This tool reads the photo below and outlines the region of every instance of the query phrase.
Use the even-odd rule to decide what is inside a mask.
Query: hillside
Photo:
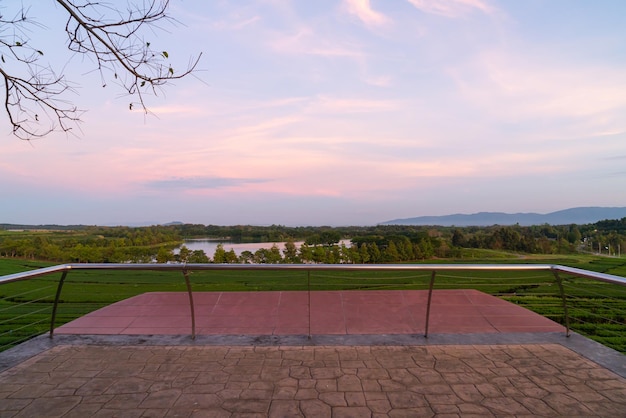
[[[626,207],[577,207],[545,214],[533,213],[519,213],[483,212],[472,214],[456,214],[440,216],[425,216],[384,221],[380,225],[421,225],[454,226],[480,226],[503,225],[513,225],[518,224],[524,226],[548,224],[552,225],[583,224],[589,224],[608,219],[621,219],[626,217]]]

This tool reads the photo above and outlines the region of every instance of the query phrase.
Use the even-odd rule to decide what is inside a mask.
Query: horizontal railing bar
[[[582,269],[558,265],[553,267],[560,272],[571,274],[577,276],[606,282],[610,283],[614,283],[626,286],[626,278],[609,274],[597,272],[594,272]]]
[[[54,273],[65,272],[72,270],[129,270],[174,271],[178,272],[207,270],[230,271],[246,270],[257,271],[364,271],[464,271],[470,270],[483,271],[515,270],[524,271],[555,271],[582,277],[626,286],[626,278],[614,275],[558,265],[534,264],[312,264],[174,264],[152,263],[78,263],[60,265],[7,275],[0,277],[0,284],[33,278]]]
[[[29,271],[0,276],[0,284],[23,280],[60,272],[66,271],[71,269],[70,265],[66,264],[62,264],[64,265],[59,265],[31,270]]]

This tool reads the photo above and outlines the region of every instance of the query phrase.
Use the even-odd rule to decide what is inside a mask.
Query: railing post
[[[67,275],[68,271],[63,271],[63,272],[58,284],[52,312],[51,319],[49,336],[52,340],[54,333],[54,328],[56,317],[57,310],[61,292],[65,279]]]
[[[425,328],[424,338],[428,338],[429,324],[430,310],[431,306],[432,296],[436,272],[434,269],[431,274],[431,278],[430,280],[428,297],[426,313]]]
[[[311,332],[311,297],[310,276],[310,269],[308,269],[307,272],[307,283],[308,303],[308,337],[309,341],[312,337]]]
[[[570,337],[570,325],[568,309],[567,301],[563,286],[562,279],[559,274],[557,270],[553,269],[552,272],[556,280],[560,293],[562,301],[564,311],[565,321],[566,333],[566,337]]]
[[[184,276],[188,294],[190,305],[191,312],[192,330],[192,340],[195,340],[196,335],[195,328],[195,311],[193,299],[191,286],[189,278],[189,273],[188,271],[185,267],[182,271]]]

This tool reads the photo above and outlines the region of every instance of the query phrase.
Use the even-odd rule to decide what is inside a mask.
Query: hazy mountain
[[[621,219],[626,217],[626,207],[577,207],[545,214],[531,213],[516,213],[512,214],[497,212],[483,212],[472,214],[458,214],[439,216],[425,216],[410,218],[398,219],[382,222],[381,225],[421,225],[454,226],[480,226],[503,225],[513,225],[518,224],[524,226],[548,224],[554,225],[577,224],[589,224],[608,219]]]

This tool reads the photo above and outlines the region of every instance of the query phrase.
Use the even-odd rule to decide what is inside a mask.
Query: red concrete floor
[[[296,291],[284,292],[201,292],[193,294],[196,311],[196,335],[308,335],[411,334],[424,334],[428,291],[404,291],[316,291],[309,293]],[[435,290],[433,294],[430,318],[429,333],[499,333],[522,332],[564,332],[564,327],[550,320],[514,304],[475,290]],[[182,292],[144,293],[143,294],[111,305],[77,319],[56,329],[56,334],[80,334],[177,335],[191,333],[191,318],[188,295]]]

